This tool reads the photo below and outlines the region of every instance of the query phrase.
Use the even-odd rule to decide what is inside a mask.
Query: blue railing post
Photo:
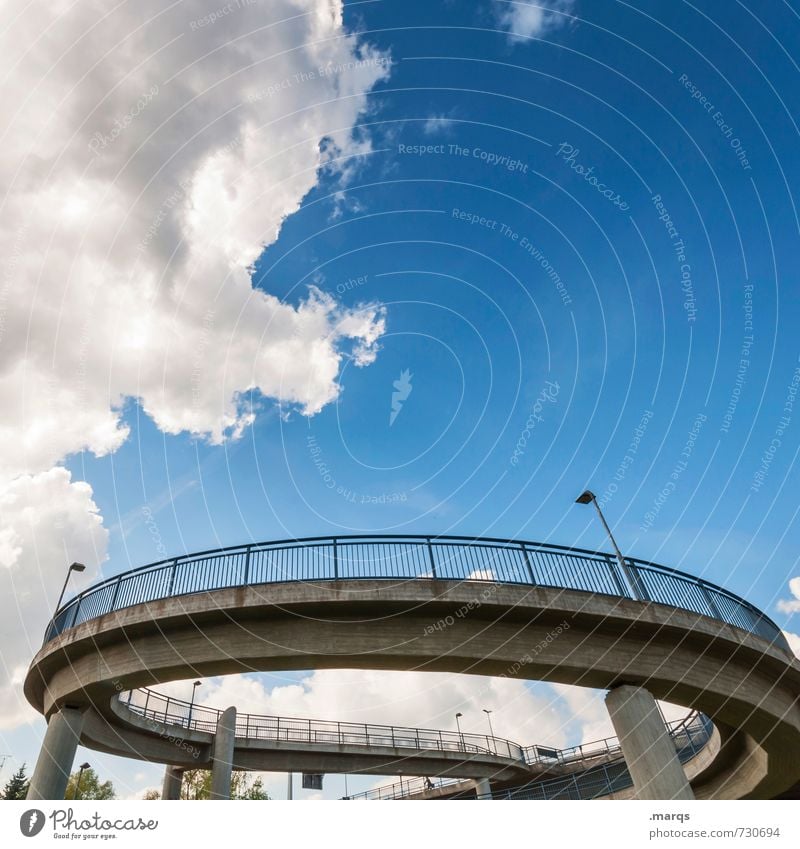
[[[110,605],[109,612],[113,612],[116,608],[116,604],[118,597],[122,579],[123,578],[119,577],[116,582]]]
[[[606,558],[606,562],[615,585],[620,596],[627,597],[628,593],[625,587],[623,576],[620,575],[619,570],[619,563],[614,559],[609,556]]]
[[[713,597],[712,593],[706,585],[704,581],[700,580],[698,582],[701,592],[711,611],[714,618],[721,620],[723,619]]]
[[[173,594],[175,582],[176,572],[178,563],[178,559],[176,557],[173,561],[170,571],[170,575],[168,587],[168,597],[171,597]]]
[[[334,537],[332,543],[333,541],[333,556],[334,576],[334,580],[338,580],[339,576],[338,563],[338,551],[337,538]]]
[[[525,563],[530,580],[531,585],[536,585],[536,581],[535,576],[530,559],[529,553],[526,546],[523,542],[521,545],[521,549],[523,553]]]
[[[427,545],[432,577],[437,579],[436,567],[433,552],[433,548],[431,538],[427,536]]]
[[[76,600],[75,609],[72,619],[70,627],[74,627],[75,626],[82,598],[80,597]]]
[[[651,600],[643,582],[638,569],[635,564],[627,560],[624,560],[624,571],[633,592],[634,599],[644,601],[649,601]]]
[[[250,565],[251,552],[252,546],[248,545],[246,549],[245,564],[244,570],[243,585],[247,586],[249,585]]]

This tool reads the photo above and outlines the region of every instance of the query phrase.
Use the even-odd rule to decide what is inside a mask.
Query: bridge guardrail
[[[787,641],[776,624],[749,602],[707,581],[667,567],[628,557],[624,571],[614,557],[606,553],[539,543],[489,538],[396,535],[310,538],[235,546],[172,558],[134,569],[89,587],[58,609],[45,632],[45,643],[80,623],[133,605],[226,588],[283,582],[367,579],[415,580],[440,579],[519,584],[578,590],[665,604],[711,617],[757,635],[790,652]]]
[[[235,736],[243,739],[302,743],[371,746],[457,752],[468,754],[488,754],[517,761],[524,761],[522,747],[511,741],[486,735],[367,723],[344,722],[238,713]],[[150,721],[214,734],[222,711],[171,697],[145,688],[118,695],[119,701],[135,713]]]

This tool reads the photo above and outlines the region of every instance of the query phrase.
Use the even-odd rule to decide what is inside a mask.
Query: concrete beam
[[[225,710],[221,715],[218,721],[213,747],[211,789],[210,798],[220,800],[230,799],[232,771],[235,741],[235,730],[237,714],[236,708],[232,706]]]
[[[181,793],[184,770],[183,768],[172,766],[167,766],[165,771],[161,796],[162,800],[179,800],[181,797]]]
[[[644,687],[623,685],[610,690],[605,700],[615,731],[619,739],[625,761],[634,783],[636,798],[654,800],[690,800],[695,798],[654,698]]]
[[[27,799],[63,800],[72,768],[83,725],[83,712],[77,709],[66,707],[50,715],[45,735],[27,795]]]

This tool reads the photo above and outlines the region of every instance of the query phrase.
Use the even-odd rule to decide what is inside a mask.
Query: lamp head
[[[85,770],[90,768],[90,764],[87,762],[84,763],[80,765],[80,767],[81,770]]]
[[[77,562],[73,562],[69,568],[70,571],[81,572],[85,571],[86,567],[84,564]]]
[[[594,494],[590,491],[586,490],[576,499],[576,503],[581,504],[588,504],[592,502],[595,498]]]
[[[456,718],[460,718],[464,715],[460,712],[459,712],[455,714]]]

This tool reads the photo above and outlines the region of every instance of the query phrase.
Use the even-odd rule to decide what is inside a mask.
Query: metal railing
[[[633,781],[621,754],[616,761],[593,766],[565,777],[532,782],[520,787],[492,793],[494,799],[547,800],[572,799],[581,800],[600,798],[633,786]],[[697,713],[678,723],[676,727],[670,730],[680,762],[685,763],[699,753],[709,741],[713,732],[713,722],[703,714]]]
[[[319,537],[236,546],[181,556],[140,567],[108,579],[81,592],[58,610],[46,631],[44,643],[82,622],[131,606],[169,598],[227,588],[292,581],[316,581],[366,579],[417,580],[438,579],[519,584],[577,590],[664,604],[706,615],[742,629],[789,650],[788,644],[779,627],[750,603],[724,589],[683,572],[633,558],[626,559],[626,570],[609,554],[547,544],[490,538],[397,535],[373,536]]]
[[[494,799],[586,799],[597,798],[630,787],[633,783],[623,759],[618,739],[611,737],[580,746],[564,749],[545,749],[556,754],[545,762],[553,764],[572,765],[585,764],[602,756],[617,756],[613,762],[586,766],[567,776],[530,782],[520,787],[493,792]],[[685,718],[668,723],[668,729],[675,745],[679,759],[683,764],[700,752],[708,742],[713,732],[713,723],[706,715],[693,711]],[[433,778],[418,777],[406,779],[346,797],[352,800],[382,800],[406,798],[432,789],[453,788],[465,780],[457,778]],[[523,748],[528,763],[542,763],[532,751],[543,747],[531,746]],[[464,791],[464,797],[474,797],[474,790]]]
[[[523,748],[523,756],[528,764],[549,764],[568,765],[575,762],[585,763],[591,760],[621,754],[619,739],[615,736],[605,738],[580,745],[563,749],[551,748],[535,745]],[[697,711],[693,711],[685,717],[666,723],[667,728],[679,749],[683,744],[686,735],[694,736],[706,729],[714,729],[709,719]]]
[[[426,791],[450,788],[471,780],[466,778],[442,777],[415,777],[406,779],[402,778],[395,782],[355,794],[343,797],[344,800],[393,800],[407,798],[421,794]]]
[[[419,751],[432,751],[490,755],[518,761],[524,761],[522,746],[505,739],[484,735],[408,727],[247,714],[237,714],[236,737],[244,739],[308,744],[332,744],[352,746],[404,748]],[[187,730],[215,733],[221,710],[178,699],[144,688],[118,695],[119,702],[138,715],[152,722],[180,727]]]

